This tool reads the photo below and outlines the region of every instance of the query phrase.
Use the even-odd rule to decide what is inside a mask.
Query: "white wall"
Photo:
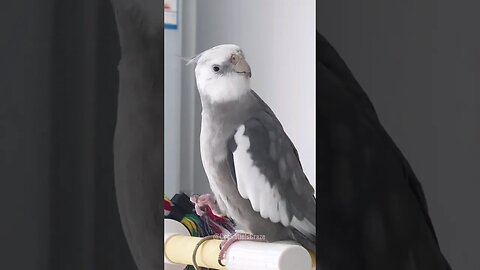
[[[307,0],[292,1],[280,0],[266,0],[262,1],[248,0],[239,1],[231,0],[205,0],[199,1],[187,0],[180,3],[180,27],[179,31],[165,30],[165,79],[165,116],[165,168],[166,194],[172,195],[180,191],[188,193],[204,193],[210,191],[200,158],[198,145],[201,107],[194,81],[193,67],[185,67],[178,58],[179,54],[188,57],[219,44],[234,43],[241,46],[252,69],[252,88],[271,106],[298,150],[303,167],[311,183],[315,187],[315,25],[315,1]],[[177,106],[181,105],[181,111]]]
[[[164,157],[165,193],[170,196],[179,192],[180,186],[180,130],[181,94],[181,62],[179,56],[181,55],[182,41],[181,34],[182,26],[180,23],[178,29],[165,29],[164,33],[165,39],[164,57],[165,61],[165,66],[164,75],[165,79],[164,84],[164,122]],[[178,16],[181,16],[180,11]]]
[[[241,1],[229,0],[220,1],[212,0],[202,0],[197,9],[197,53],[221,43],[234,43],[241,46],[252,69],[252,87],[271,107],[283,125],[287,133],[297,148],[306,174],[310,181],[315,187],[315,56],[315,1],[307,0],[292,1],[282,0],[245,0]]]

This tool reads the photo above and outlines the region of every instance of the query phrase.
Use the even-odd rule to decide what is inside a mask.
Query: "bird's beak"
[[[233,69],[235,72],[247,75],[249,77],[251,77],[251,70],[249,65],[243,56],[242,56],[238,54],[233,54],[230,59],[233,65]]]

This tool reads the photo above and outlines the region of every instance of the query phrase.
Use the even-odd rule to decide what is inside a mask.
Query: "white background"
[[[216,45],[227,43],[233,43],[241,46],[252,69],[252,88],[270,105],[298,150],[304,171],[314,187],[315,184],[315,1],[259,1],[251,0],[237,1],[231,0],[225,1],[204,0],[200,1],[181,1],[179,7],[179,30],[165,30],[165,172],[166,194],[171,196],[180,191],[188,193],[201,193],[210,192],[200,159],[198,147],[198,139],[200,115],[201,110],[197,90],[194,83],[193,67],[185,67],[180,56],[191,56]]]

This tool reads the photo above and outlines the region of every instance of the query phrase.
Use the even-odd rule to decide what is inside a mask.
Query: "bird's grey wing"
[[[280,123],[271,109],[255,91],[251,90],[251,93],[255,98],[260,105],[264,108],[264,112],[270,115],[275,122],[281,127],[281,125]],[[303,169],[301,164],[297,149],[295,147],[293,143],[289,140],[294,153],[299,163],[300,168],[302,168]]]
[[[265,109],[260,111],[237,128],[235,132],[228,141],[229,156],[227,159],[233,178],[236,182],[240,195],[244,198],[249,200],[254,210],[260,213],[263,218],[269,219],[273,222],[280,222],[286,227],[290,228],[294,238],[301,243],[306,241],[310,247],[314,248],[316,231],[315,218],[315,204],[314,190],[304,173],[295,148],[278,121],[266,104]]]

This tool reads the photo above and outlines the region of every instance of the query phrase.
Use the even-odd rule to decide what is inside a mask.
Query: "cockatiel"
[[[215,214],[229,216],[254,235],[263,235],[267,241],[295,240],[310,251],[315,252],[316,226],[315,216],[316,208],[316,200],[314,190],[303,171],[296,148],[287,135],[278,119],[266,103],[250,88],[251,70],[240,47],[231,43],[214,47],[201,53],[192,59],[187,64],[195,63],[196,84],[201,98],[202,108],[200,143],[201,158],[214,197],[207,195],[201,196],[202,204],[209,204]]]

